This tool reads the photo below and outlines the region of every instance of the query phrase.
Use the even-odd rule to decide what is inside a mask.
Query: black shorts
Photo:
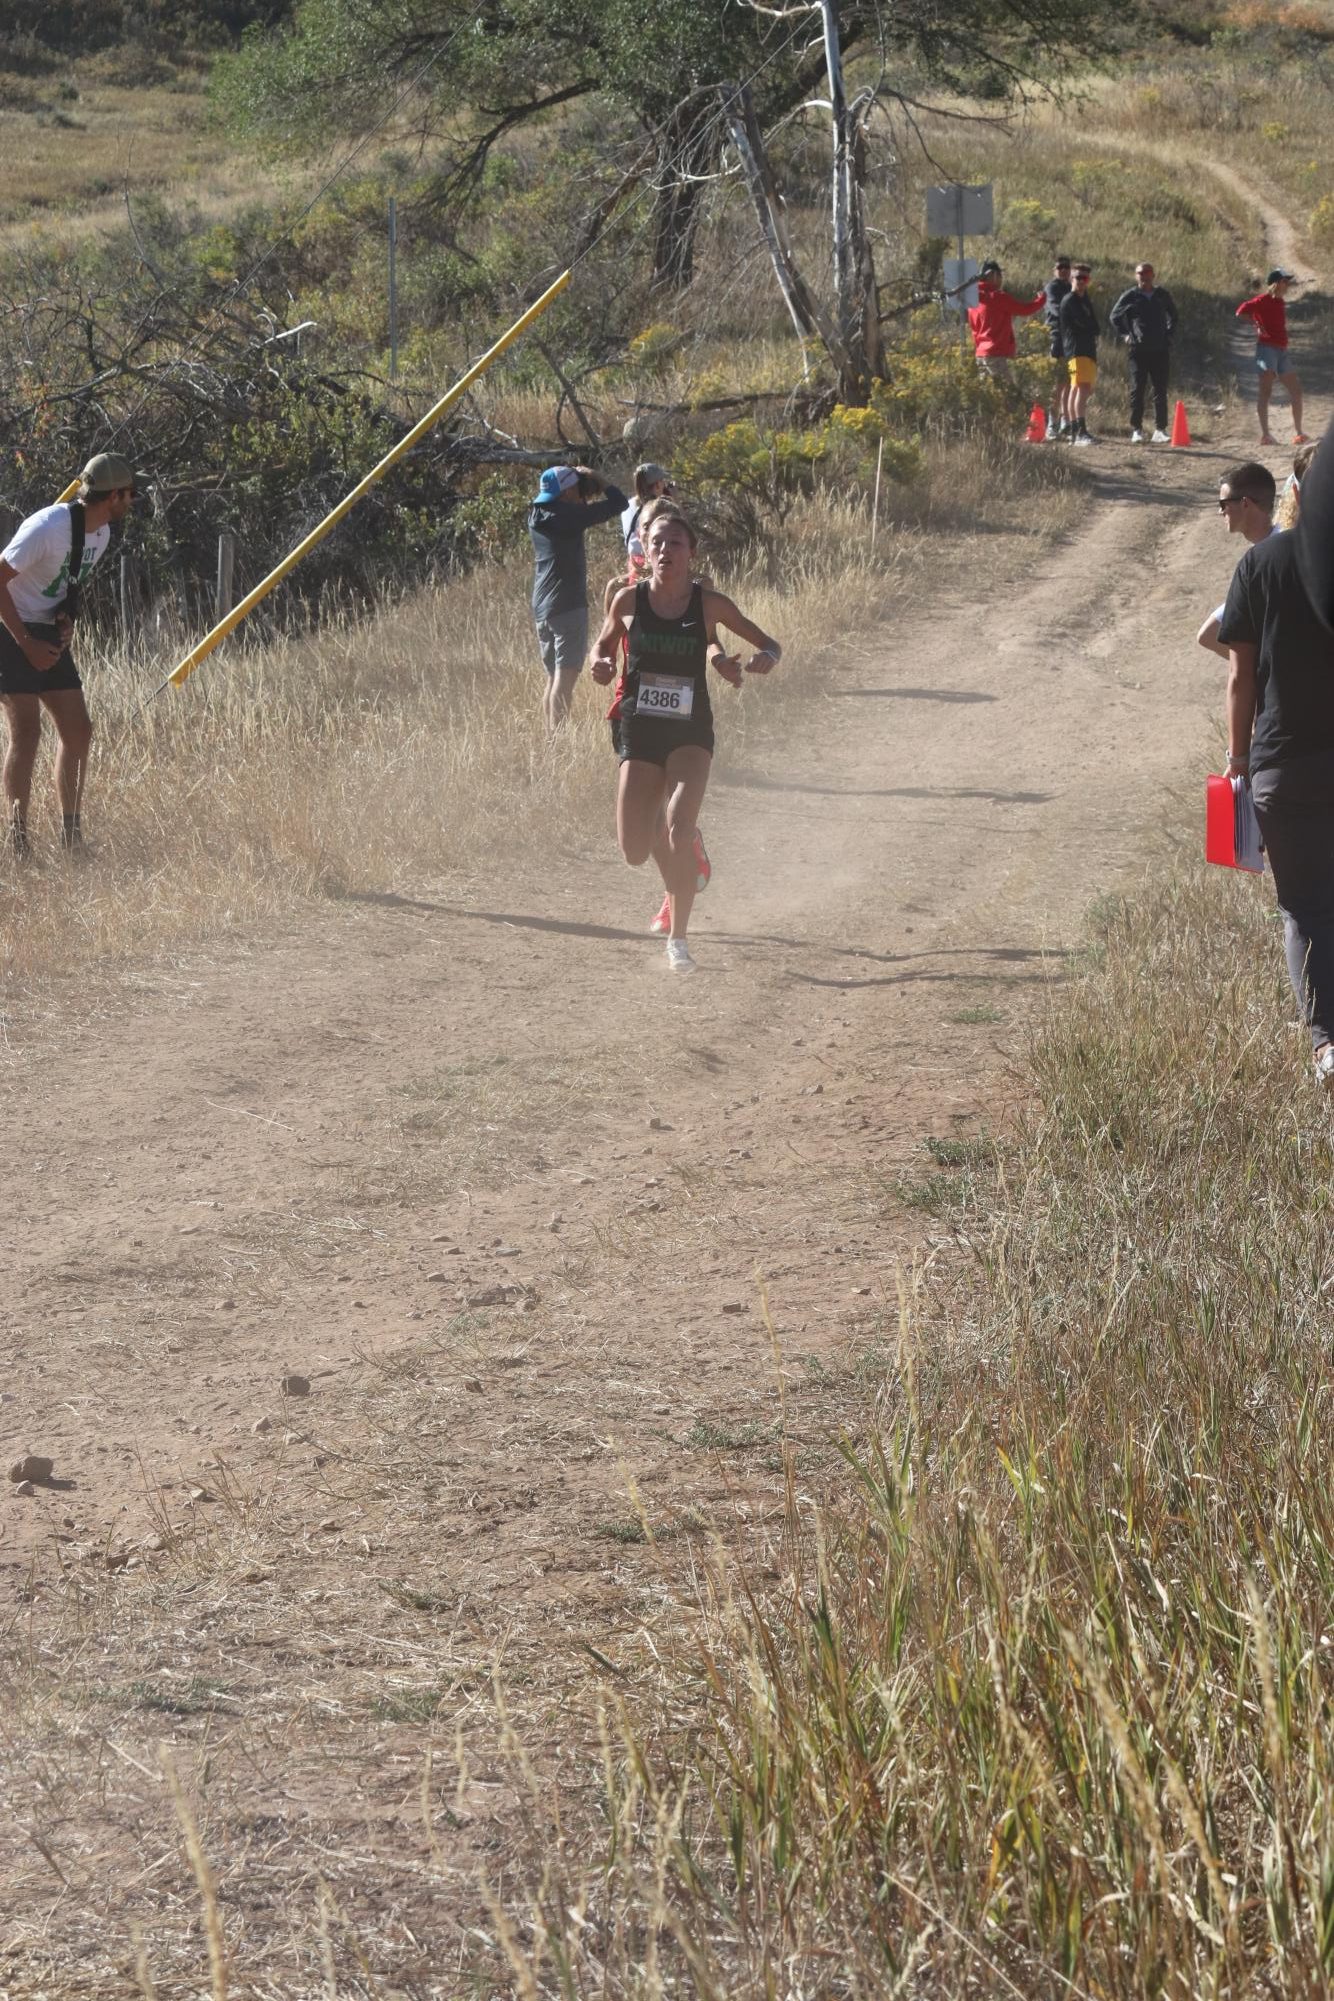
[[[63,651],[55,664],[45,672],[33,668],[7,628],[0,626],[0,698],[11,695],[40,695],[81,689],[82,684],[77,667],[68,648]],[[32,637],[55,644],[59,638],[58,630],[54,625],[34,624],[27,627]]]
[[[611,725],[613,745],[621,762],[629,760],[648,762],[664,768],[672,751],[685,747],[700,747],[713,754],[715,740],[712,716],[702,716],[684,724],[662,721],[653,717],[632,716],[615,717]]]

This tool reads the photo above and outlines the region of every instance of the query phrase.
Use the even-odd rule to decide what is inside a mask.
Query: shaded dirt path
[[[0,1590],[13,1638],[0,1766],[8,1802],[0,1969],[62,1991],[129,1992],[127,1923],[144,1922],[163,1994],[199,1967],[187,1874],[156,1762],[164,1737],[198,1799],[240,1966],[261,1992],[314,1992],[314,1878],[331,1882],[382,1971],[409,1968],[423,1923],[467,1954],[479,1873],[502,1867],[511,1827],[485,1703],[497,1660],[529,1738],[554,1766],[576,1749],[598,1677],[631,1671],[667,1592],[662,1554],[717,1531],[761,1549],[774,1499],[780,1375],[793,1436],[818,1471],[831,1429],[894,1341],[900,1263],[933,1254],[903,1187],[951,1161],[1004,1099],[1013,1026],[1045,980],[1060,979],[1090,896],[1155,864],[1167,797],[1215,746],[1221,671],[1191,640],[1234,560],[1211,499],[1236,442],[1186,453],[1100,447],[1084,530],[1022,571],[979,548],[973,578],[851,653],[784,746],[747,765],[721,757],[707,817],[716,881],[698,909],[698,978],[671,981],[643,928],[655,901],[649,881],[603,861],[562,863],[553,886],[497,881],[464,906],[435,891],[359,899],[228,963],[147,976],[61,1040],[58,1069],[38,1026],[10,1026],[5,1127],[28,1171],[7,1247],[0,1416],[10,1449],[49,1452],[70,1486],[0,1500]],[[430,1845],[419,1805],[426,1743],[448,1764],[458,1731],[471,1746],[468,1779],[440,1778]],[[310,1395],[283,1396],[287,1371],[309,1379]]]

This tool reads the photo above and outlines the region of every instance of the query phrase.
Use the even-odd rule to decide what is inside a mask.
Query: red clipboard
[[[1263,872],[1263,856],[1259,853],[1258,830],[1251,828],[1252,839],[1247,842],[1244,821],[1255,822],[1249,786],[1244,780],[1236,784],[1231,777],[1210,774],[1206,781],[1205,859],[1209,863],[1256,873]]]

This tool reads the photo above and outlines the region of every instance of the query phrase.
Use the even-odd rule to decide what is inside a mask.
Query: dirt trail
[[[638,1558],[636,1504],[661,1528],[747,1516],[779,1409],[766,1292],[798,1432],[818,1444],[839,1381],[893,1324],[897,1260],[922,1247],[922,1219],[894,1191],[926,1166],[925,1139],[965,1137],[1003,1092],[1014,1024],[1041,982],[1060,978],[1090,896],[1155,864],[1165,799],[1215,745],[1222,671],[1191,642],[1236,559],[1210,500],[1236,439],[1183,454],[1108,444],[1086,455],[1095,486],[1083,532],[1016,574],[978,547],[972,576],[854,652],[783,748],[748,766],[721,757],[706,816],[716,880],[698,907],[696,979],[671,980],[645,931],[654,885],[606,857],[560,865],[546,890],[498,879],[463,906],[433,891],[358,899],[236,959],[145,976],[133,999],[50,1044],[33,1025],[13,1026],[5,1053],[8,1145],[29,1167],[8,1244],[0,1417],[10,1447],[51,1453],[70,1487],[0,1502],[0,1589],[52,1676],[68,1578],[109,1546],[131,1566],[100,1583],[103,1635],[80,1642],[77,1696],[42,1731],[102,1730],[123,1752],[114,1801],[71,1766],[57,1816],[26,1763],[5,1772],[17,1829],[38,1830],[85,1894],[113,1915],[157,1914],[160,1882],[112,1890],[112,1859],[164,1810],[152,1778],[156,1738],[209,1747],[215,1840],[281,1827],[284,1841],[236,1866],[254,1939],[292,1920],[256,1913],[318,1866],[357,1905],[407,1899],[426,1847],[412,1811],[424,1714],[447,1746],[496,1650],[553,1715],[640,1629],[657,1586]],[[13,1913],[0,1964],[36,1965],[52,1873],[25,1835],[3,1859]],[[496,1813],[485,1760],[457,1799],[449,1852],[463,1922]],[[282,1398],[286,1370],[310,1378],[309,1397]],[[183,1697],[213,1676],[222,1709]]]

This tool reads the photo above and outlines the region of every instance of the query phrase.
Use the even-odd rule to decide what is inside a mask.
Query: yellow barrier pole
[[[175,668],[160,686],[181,685],[196,667],[351,509],[363,495],[437,423],[439,419],[556,298],[570,282],[571,272],[567,269],[550,287],[421,419],[285,559],[242,599]]]
[[[76,477],[61,494],[57,496],[56,505],[63,504],[75,498],[78,493],[82,483],[81,477]]]

